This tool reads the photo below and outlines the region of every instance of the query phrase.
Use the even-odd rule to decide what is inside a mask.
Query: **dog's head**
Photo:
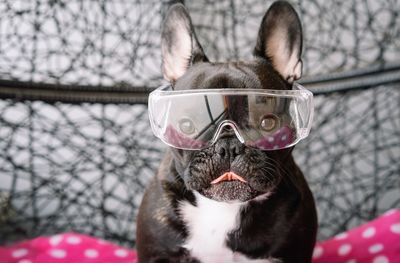
[[[236,88],[247,89],[271,89],[280,90],[291,89],[293,81],[301,77],[302,65],[301,57],[302,43],[302,33],[301,26],[298,16],[292,6],[285,2],[275,2],[263,17],[254,49],[254,59],[250,61],[219,63],[210,62],[204,53],[197,39],[188,13],[183,5],[177,4],[172,7],[167,14],[164,24],[162,39],[163,72],[164,78],[172,84],[175,90],[196,89]],[[285,159],[291,155],[291,148],[272,151],[263,151],[248,147],[241,143],[230,128],[226,128],[212,146],[202,150],[195,151],[172,149],[176,169],[188,189],[196,191],[210,198],[220,201],[246,201],[272,192],[281,181],[284,174]],[[227,174],[230,180],[223,180],[222,174]],[[235,180],[235,175],[244,180]],[[220,182],[214,183],[217,178],[221,178]]]

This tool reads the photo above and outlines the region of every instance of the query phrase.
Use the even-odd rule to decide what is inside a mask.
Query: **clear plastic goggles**
[[[197,150],[206,148],[215,143],[223,130],[229,130],[236,135],[240,142],[248,146],[263,150],[274,150],[286,148],[294,145],[309,135],[313,117],[313,94],[300,85],[295,83],[292,90],[231,89],[211,89],[174,91],[171,86],[163,86],[150,93],[149,100],[149,115],[152,129],[155,135],[168,145],[176,148],[188,150]]]

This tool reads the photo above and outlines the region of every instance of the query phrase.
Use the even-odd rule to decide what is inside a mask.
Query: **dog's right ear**
[[[163,62],[162,65],[164,78],[170,82],[173,83],[186,72],[187,68],[191,66],[191,65],[200,61],[208,61],[196,37],[190,17],[184,5],[179,3],[173,5],[169,10],[166,16],[163,27],[162,34],[161,46]]]

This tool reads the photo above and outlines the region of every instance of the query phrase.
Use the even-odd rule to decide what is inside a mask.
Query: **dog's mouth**
[[[239,175],[235,173],[230,171],[223,174],[211,182],[209,186],[201,190],[200,193],[209,198],[218,201],[228,202],[237,201],[243,202],[248,201],[252,199],[261,194],[259,191],[254,190],[244,178]]]

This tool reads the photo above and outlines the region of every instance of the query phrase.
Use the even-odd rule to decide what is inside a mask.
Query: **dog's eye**
[[[279,124],[279,119],[276,115],[270,114],[266,115],[264,115],[260,122],[260,128],[265,131],[271,131],[276,128]]]
[[[187,135],[190,135],[194,133],[195,131],[195,127],[192,120],[188,118],[182,118],[179,122],[179,128],[181,132]]]

